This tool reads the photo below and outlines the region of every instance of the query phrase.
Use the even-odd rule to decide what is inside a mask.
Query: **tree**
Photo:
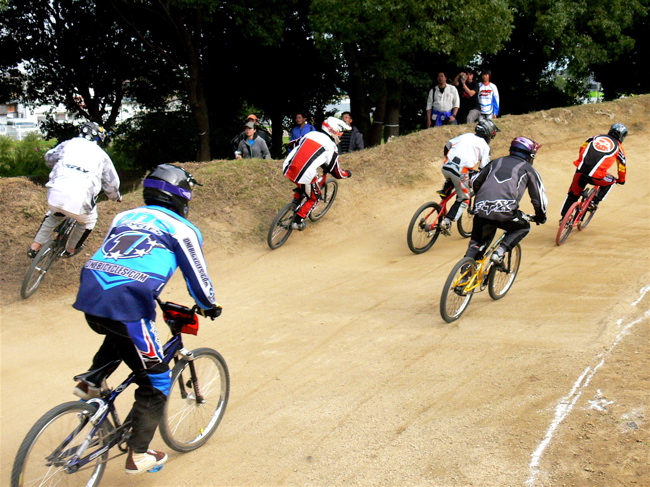
[[[150,63],[150,57],[144,57],[142,51],[133,47],[131,38],[117,22],[114,12],[106,5],[89,0],[24,0],[20,2],[9,2],[5,9],[1,11],[0,46],[3,55],[0,67],[5,95],[9,90],[18,98],[32,105],[63,105],[78,117],[82,117],[99,123],[108,128],[113,126],[117,118],[125,92],[125,82]]]
[[[370,146],[380,142],[382,125],[391,127],[384,131],[384,137],[398,134],[402,90],[413,83],[422,84],[422,74],[412,70],[414,56],[425,53],[441,54],[460,63],[467,63],[479,52],[497,52],[510,33],[512,15],[505,0],[481,0],[469,3],[428,0],[353,0],[344,2],[336,0],[313,0],[311,15],[313,24],[321,46],[328,49],[338,47],[347,76],[345,87],[350,96],[353,115],[367,130],[371,107],[375,107],[373,127],[378,127],[370,131]]]

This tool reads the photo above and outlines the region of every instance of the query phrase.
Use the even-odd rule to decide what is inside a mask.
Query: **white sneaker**
[[[491,262],[496,265],[500,265],[502,264],[504,259],[504,255],[497,252],[494,252],[491,257]]]
[[[445,218],[444,218],[440,224],[440,229],[442,234],[446,236],[450,236],[451,234],[451,227],[452,223],[449,219]]]
[[[163,465],[167,461],[168,456],[165,452],[161,452],[150,449],[143,453],[136,453],[129,449],[129,451],[126,462],[125,470],[126,474],[139,474],[148,471],[155,467]]]
[[[100,388],[94,386],[86,382],[78,381],[76,386],[73,390],[73,394],[82,399],[87,400],[100,397]]]

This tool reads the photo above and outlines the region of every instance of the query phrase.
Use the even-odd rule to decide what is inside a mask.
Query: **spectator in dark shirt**
[[[351,127],[351,130],[344,131],[339,144],[339,153],[347,153],[362,150],[365,148],[362,133],[353,125],[353,121],[350,112],[345,111],[342,115],[342,120]]]

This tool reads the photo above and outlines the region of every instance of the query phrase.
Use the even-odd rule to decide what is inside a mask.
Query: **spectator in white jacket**
[[[102,189],[110,200],[121,201],[122,197],[119,191],[120,179],[108,154],[97,143],[103,142],[106,134],[103,128],[92,121],[82,124],[79,136],[61,143],[46,153],[45,164],[52,169],[47,185],[49,210],[27,253],[30,258],[34,258],[40,249],[49,239],[52,232],[62,220],[69,216],[78,222],[68,241],[64,257],[71,257],[80,251],[84,242],[95,226],[98,216],[96,205],[96,199]]]

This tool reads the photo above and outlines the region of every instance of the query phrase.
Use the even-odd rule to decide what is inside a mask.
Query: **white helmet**
[[[322,124],[322,130],[335,140],[333,141],[338,144],[338,140],[341,136],[344,131],[351,130],[351,127],[342,120],[335,117],[328,117]]]

